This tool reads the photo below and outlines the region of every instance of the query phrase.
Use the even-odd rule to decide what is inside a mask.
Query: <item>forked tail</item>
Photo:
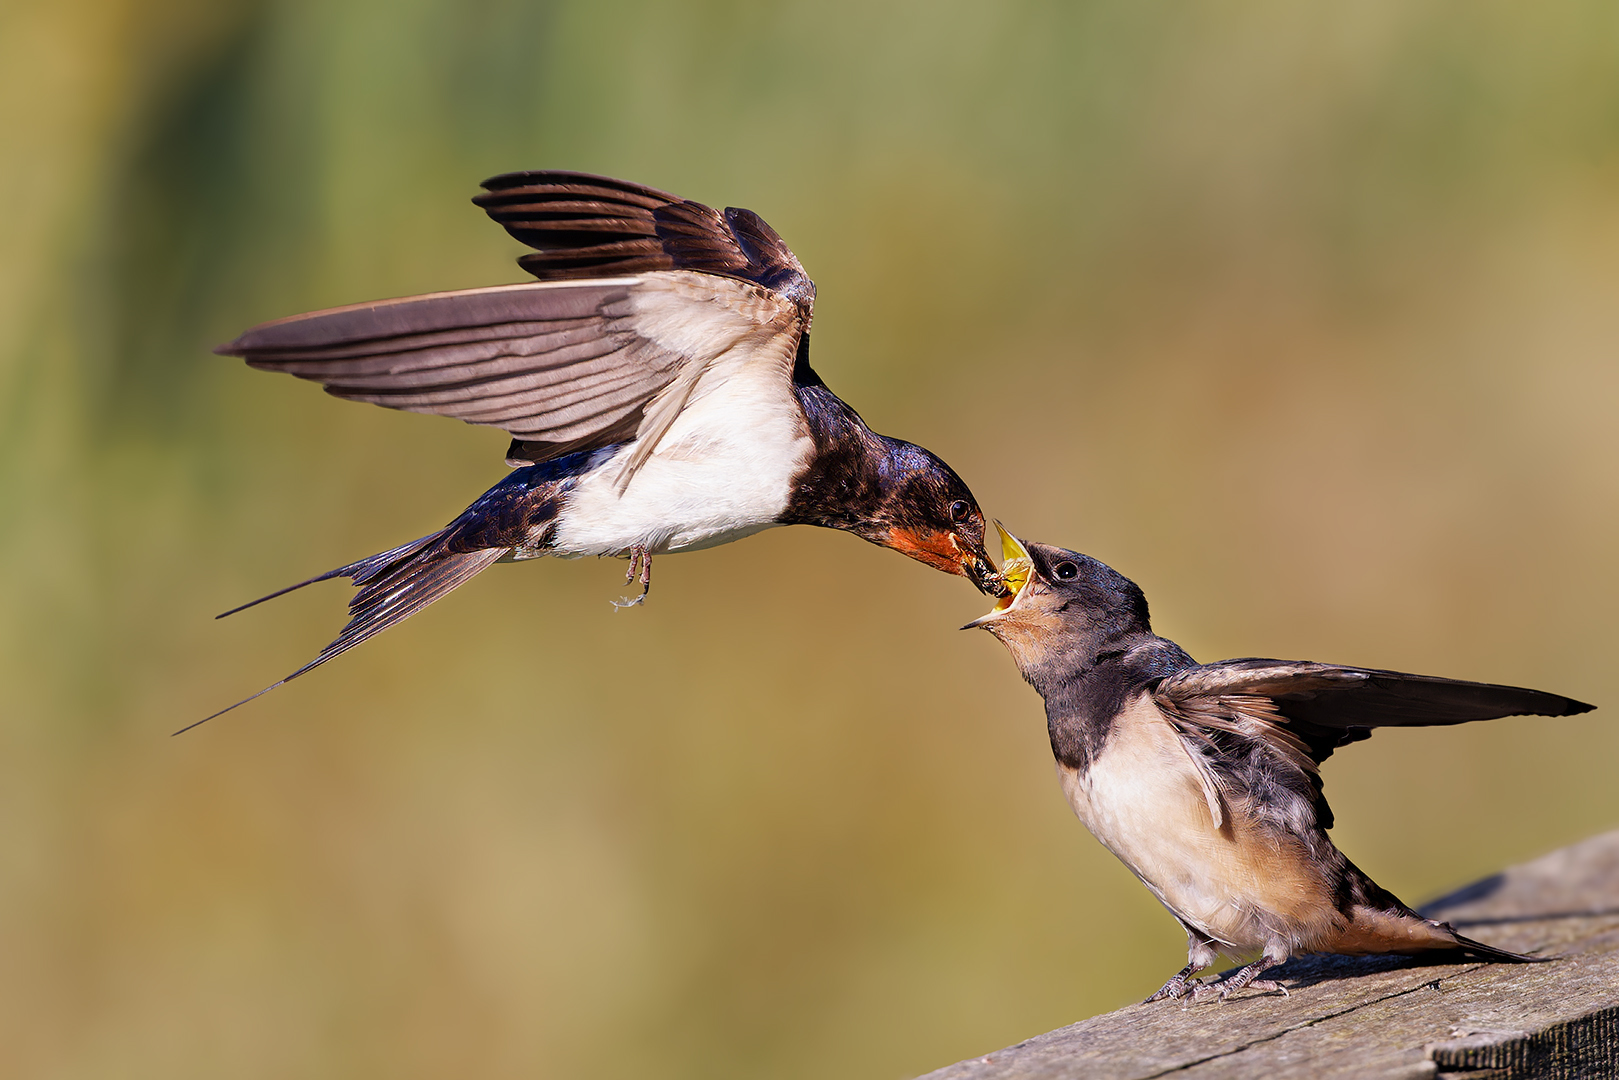
[[[488,547],[455,551],[452,541],[463,523],[460,519],[444,530],[325,573],[267,595],[216,616],[220,619],[316,582],[341,577],[350,578],[359,591],[350,599],[350,619],[338,636],[320,651],[316,658],[275,683],[176,732],[176,736],[232,710],[316,668],[444,596],[508,553],[511,547]]]
[[[440,531],[298,583],[221,614],[219,619],[313,583],[339,577],[350,578],[358,590],[349,603],[350,620],[340,633],[311,662],[255,694],[174,733],[179,734],[235,708],[310,671],[441,598],[520,545],[536,551],[547,541],[564,501],[579,476],[617,449],[611,446],[600,450],[575,452],[537,465],[513,470]]]

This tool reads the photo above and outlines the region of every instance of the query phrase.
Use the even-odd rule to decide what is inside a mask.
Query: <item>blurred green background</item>
[[[541,4],[494,0],[6,0],[0,21],[0,1074],[33,1077],[905,1077],[1142,997],[1185,959],[1176,924],[1073,820],[1055,785],[1039,702],[993,639],[953,629],[985,608],[969,586],[843,535],[798,528],[663,561],[649,606],[615,614],[623,563],[505,565],[341,661],[178,740],[167,734],[293,669],[337,632],[348,591],[332,583],[216,624],[220,609],[439,527],[502,473],[500,433],[345,403],[207,351],[253,322],[316,307],[519,279],[516,245],[467,201],[485,175],[541,166],[605,172],[765,215],[817,278],[816,367],[876,427],[938,451],[1020,533],[1095,553],[1144,585],[1161,631],[1204,660],[1245,654],[1320,659],[1546,687],[1605,706],[1591,716],[1381,734],[1329,763],[1340,846],[1411,902],[1619,823],[1616,528],[1619,514],[1619,15],[1611,3],[1107,4],[1021,3]]]

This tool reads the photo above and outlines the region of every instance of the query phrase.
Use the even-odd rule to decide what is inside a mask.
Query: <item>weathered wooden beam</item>
[[[1616,830],[1486,878],[1424,907],[1425,915],[1450,921],[1467,934],[1511,950],[1559,958],[1548,964],[1423,965],[1400,958],[1307,957],[1267,973],[1294,991],[1288,998],[1268,994],[1184,1007],[1169,1003],[1126,1007],[930,1073],[924,1080],[1146,1080],[1158,1077],[1198,1080],[1232,1077],[1457,1078],[1508,1080],[1532,1077],[1589,1080],[1619,1076],[1619,837]]]

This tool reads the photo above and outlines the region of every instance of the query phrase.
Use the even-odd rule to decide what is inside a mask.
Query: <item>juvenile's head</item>
[[[1133,582],[1091,556],[1039,543],[1023,543],[1001,528],[1003,559],[1002,575],[1009,592],[999,600],[993,610],[963,628],[985,628],[1005,644],[1024,677],[1038,686],[1092,664],[1101,653],[1151,634],[1148,606],[1142,590]]]

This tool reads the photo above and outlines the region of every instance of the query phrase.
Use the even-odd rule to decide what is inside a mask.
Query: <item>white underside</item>
[[[762,363],[756,354],[739,348],[710,361],[687,404],[621,494],[616,490],[619,476],[637,444],[629,442],[604,465],[582,478],[567,498],[550,541],[554,555],[623,555],[637,545],[655,553],[691,550],[726,543],[773,526],[789,501],[793,482],[814,451],[797,402],[778,362]]]
[[[1227,821],[1225,829],[1216,829],[1197,775],[1172,728],[1145,694],[1128,705],[1115,724],[1107,744],[1085,773],[1058,764],[1059,778],[1068,801],[1084,825],[1145,884],[1173,914],[1208,937],[1239,949],[1261,949],[1276,939],[1279,920],[1307,907],[1318,888],[1295,860],[1278,858],[1274,847],[1239,820]]]

